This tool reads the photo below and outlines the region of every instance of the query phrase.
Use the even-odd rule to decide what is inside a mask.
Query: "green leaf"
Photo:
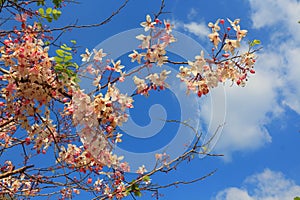
[[[134,194],[135,196],[140,197],[142,196],[142,193],[139,191],[135,191]]]
[[[57,55],[61,57],[64,57],[65,53],[65,51],[61,49],[57,49],[56,52]]]
[[[43,0],[39,0],[37,3],[38,6],[43,5],[45,5],[45,1]]]
[[[64,43],[61,47],[60,45],[60,48],[67,51],[71,51],[73,49],[69,47],[65,44]]]
[[[253,40],[253,41],[249,43],[251,48],[252,46],[253,48],[253,46],[261,44],[261,41],[256,39]]]
[[[78,64],[74,62],[72,66],[76,69],[80,68],[79,67]]]
[[[2,6],[5,2],[7,0],[1,0],[0,2],[0,6]]]
[[[74,76],[75,77],[73,81],[76,83],[79,83],[81,81],[78,77],[76,73]]]
[[[58,63],[62,63],[63,62],[63,58],[56,56],[55,55],[54,60]]]
[[[61,11],[57,10],[56,16],[57,15],[59,16],[63,13]]]
[[[52,15],[55,20],[58,20],[59,16],[60,18],[61,12],[61,11],[54,9],[52,11]]]
[[[194,159],[195,157],[195,155],[193,153],[191,156],[191,159]]]
[[[54,69],[58,71],[62,71],[64,69],[62,65],[56,64],[58,65],[55,65]]]
[[[61,11],[57,10],[58,9],[53,9],[52,13],[53,15],[57,15],[60,16],[61,15]]]
[[[52,0],[53,4],[57,7],[59,7],[62,2],[62,0]]]
[[[77,43],[76,40],[71,40],[71,43],[76,44]]]
[[[40,30],[42,27],[42,23],[38,22],[37,25]]]
[[[300,197],[295,197],[294,200],[300,200]]]
[[[43,17],[44,14],[44,9],[43,8],[39,8],[38,11]]]
[[[67,54],[68,55],[72,55],[72,53],[67,50],[68,51],[64,51],[66,57]]]
[[[254,39],[253,42],[255,45],[261,44],[260,40]]]
[[[131,192],[133,192],[135,196],[141,197],[142,195],[139,188],[137,184],[133,184],[131,187]]]
[[[150,181],[150,177],[146,175],[146,176],[143,177],[143,181],[146,182]]]
[[[64,65],[69,68],[73,66],[73,63],[71,62],[66,61],[65,60]]]
[[[46,18],[49,23],[52,22],[52,17],[48,16]]]
[[[64,57],[64,62],[67,62],[73,59],[72,55],[69,55]]]
[[[46,12],[49,16],[52,12],[52,8],[50,7],[46,9]]]
[[[68,77],[72,77],[73,73],[73,71],[68,69],[66,69],[65,72],[67,73]]]

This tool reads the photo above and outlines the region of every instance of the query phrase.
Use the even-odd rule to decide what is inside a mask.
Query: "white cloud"
[[[209,125],[212,133],[221,123],[226,122],[221,135],[218,139],[217,145],[212,144],[211,148],[217,153],[221,153],[225,154],[225,159],[230,160],[231,156],[233,152],[255,150],[272,141],[272,136],[265,127],[275,118],[284,112],[285,106],[288,106],[300,115],[300,36],[300,24],[298,24],[300,9],[300,3],[295,0],[249,0],[253,28],[261,30],[261,37],[266,39],[262,40],[263,46],[263,50],[257,53],[258,57],[256,65],[256,74],[248,82],[245,88],[240,88],[227,83],[225,87],[227,107],[225,121],[222,113],[218,111],[225,112],[222,106],[224,103],[224,98],[219,98],[220,95],[216,95],[217,100],[210,101],[210,98],[205,99],[201,108],[201,117],[202,121]],[[206,38],[210,31],[205,22],[196,22],[192,21],[188,23],[179,23],[179,27],[183,28],[187,31],[201,38]],[[248,34],[251,35],[251,29]]]
[[[233,187],[232,187],[220,192],[219,192],[216,198],[214,199],[219,200],[254,200],[253,198],[249,196],[248,192],[242,189],[237,188]]]
[[[277,26],[278,28],[287,27],[289,28],[289,31],[294,31],[292,30],[298,29],[299,30],[297,22],[299,19],[300,5],[299,1],[295,0],[263,0],[265,1],[257,0],[253,0],[249,1],[251,7],[252,13],[253,28],[261,28],[266,26],[268,27],[273,26]],[[286,22],[284,23],[281,22]]]
[[[226,100],[227,108],[225,118],[225,125],[217,144],[214,149],[215,152],[225,154],[224,158],[230,160],[232,152],[245,150],[247,151],[256,149],[271,141],[271,137],[265,126],[265,125],[271,121],[270,116],[277,116],[282,112],[276,100],[278,95],[277,88],[282,84],[276,73],[268,69],[277,64],[277,59],[270,60],[262,58],[269,56],[261,54],[261,58],[256,65],[261,66],[269,65],[269,68],[257,68],[257,72],[255,76],[251,77],[245,88],[238,87],[235,85],[230,87],[230,83],[226,83],[225,90],[226,88]],[[210,123],[212,116],[210,115],[220,115],[218,108],[211,112],[212,106],[215,107],[224,103],[217,100],[212,105],[207,98],[207,102],[204,103],[201,111],[203,120],[207,123]],[[211,121],[213,128],[218,125]]]
[[[300,82],[300,45],[296,46],[290,43],[288,43],[282,47],[282,54],[283,54],[286,61],[284,67],[285,65],[286,72],[284,77],[285,82],[285,86],[282,90],[285,98],[283,103],[287,105],[299,114],[300,114],[300,86],[299,88]]]
[[[187,14],[188,22],[181,21],[179,20],[173,19],[172,22],[177,30],[183,30],[192,34],[193,34],[201,39],[206,39],[207,41],[208,35],[210,32],[210,30],[206,22],[202,20],[199,20],[195,21],[196,16],[198,15],[198,11],[194,8],[191,8]]]
[[[195,8],[191,8],[187,16],[189,20],[191,20],[196,17],[198,13],[196,9]]]
[[[187,23],[183,24],[183,28],[187,31],[199,37],[200,38],[207,38],[207,37],[209,33],[209,29],[205,23],[203,22],[198,23],[196,22],[189,22],[191,23]]]
[[[272,27],[274,31],[270,33],[271,42],[264,50],[268,52],[271,52],[281,58],[282,62],[278,63],[277,67],[280,68],[283,73],[281,73],[284,82],[282,87],[283,99],[283,103],[300,114],[300,77],[299,79],[300,71],[299,65],[300,61],[300,25],[298,24],[300,9],[300,3],[296,0],[268,0],[264,1],[257,0],[249,1],[253,11],[252,18],[254,28],[260,28],[265,26]],[[273,56],[268,58],[271,59],[276,58]]]
[[[261,173],[255,174],[245,179],[245,180],[241,188],[231,187],[218,192],[217,196],[211,199],[215,200],[291,200],[295,197],[300,194],[300,186],[296,184],[293,180],[288,179],[280,172],[271,171],[270,169],[266,169]]]
[[[276,25],[280,19],[280,18],[285,17],[285,12],[283,7],[279,4],[280,0],[265,0],[263,1],[259,0],[255,0],[253,1],[249,1],[251,5],[253,11],[252,16],[253,24],[254,28],[261,28],[265,26],[269,26]],[[276,13],[276,15],[273,14]]]
[[[231,87],[226,84],[227,102],[227,109],[225,121],[225,126],[216,146],[214,147],[215,152],[225,154],[225,159],[230,160],[232,152],[255,150],[259,148],[265,144],[271,142],[271,135],[265,127],[269,123],[271,123],[275,115],[277,117],[284,112],[285,105],[289,107],[300,114],[300,53],[300,25],[298,24],[300,9],[300,3],[295,0],[268,0],[264,1],[258,0],[251,0],[250,3],[252,13],[251,18],[253,22],[253,27],[260,29],[262,36],[267,39],[262,41],[264,46],[263,52],[258,52],[258,59],[256,65],[256,74],[248,82],[245,88]],[[207,101],[202,108],[202,118],[206,123],[210,123],[217,127],[217,125],[212,120],[211,114],[218,115],[218,111],[211,112],[211,105]],[[249,33],[251,36],[251,29]]]
[[[191,21],[187,23],[181,22],[183,21],[173,20],[172,22],[177,30],[183,30],[192,34],[193,34],[201,39],[207,39],[210,32],[210,31],[206,23],[202,21],[203,22],[199,22]]]

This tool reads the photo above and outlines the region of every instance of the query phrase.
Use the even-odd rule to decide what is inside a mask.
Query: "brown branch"
[[[188,123],[175,120],[168,120],[168,122],[182,123],[183,124],[192,129],[192,131],[196,134],[197,138],[194,144],[190,146],[190,149],[181,155],[175,158],[174,159],[164,163],[161,163],[161,166],[157,167],[158,163],[156,165],[153,170],[147,173],[146,173],[130,183],[130,184],[126,185],[126,189],[130,189],[133,185],[138,184],[142,182],[146,176],[151,176],[157,173],[158,172],[164,172],[166,173],[170,171],[175,170],[178,165],[183,161],[195,154],[204,154],[210,156],[223,156],[221,155],[213,154],[209,154],[204,152],[200,152],[199,149],[204,146],[199,144],[202,134],[198,134],[198,131],[188,124]],[[164,188],[172,186],[172,185],[185,184],[193,183],[204,179],[212,175],[217,171],[215,170],[199,178],[189,181],[177,181],[164,186],[161,186],[161,188]],[[110,198],[107,196],[99,196],[93,199],[99,199],[104,200]],[[148,187],[141,188],[139,189],[148,190],[153,190],[156,188],[151,188],[150,186]],[[216,135],[219,128],[215,131],[214,135]],[[115,196],[117,192],[113,192],[112,195]],[[155,187],[159,189],[160,186]]]
[[[130,0],[126,0],[120,7],[107,18],[101,22],[99,23],[94,24],[80,25],[72,24],[74,25],[68,25],[63,27],[50,29],[51,30],[44,30],[45,32],[60,31],[72,28],[89,28],[98,27],[103,25],[106,24],[111,21],[113,17],[120,13],[121,10],[126,6],[129,1]]]
[[[159,11],[155,14],[154,15],[154,19],[158,19],[158,17],[162,14],[171,13],[169,12],[165,12],[163,11],[165,7],[165,0],[161,0],[161,3]]]
[[[79,25],[74,24],[65,26],[63,27],[48,29],[40,31],[32,31],[37,33],[40,32],[47,32],[47,33],[55,31],[63,31],[74,28],[80,29],[78,28],[89,28],[98,27],[103,25],[106,24],[111,21],[113,17],[120,13],[122,9],[126,6],[129,1],[130,0],[125,0],[125,2],[114,12],[108,17],[104,20],[102,22],[93,24]],[[4,36],[11,33],[14,33],[14,30],[3,30],[1,31],[0,32],[0,36]],[[22,30],[18,30],[21,32],[22,32]]]
[[[194,179],[190,181],[178,181],[165,185],[158,186],[150,188],[145,188],[146,189],[148,190],[151,189],[151,190],[153,189],[157,190],[158,189],[167,188],[173,186],[175,186],[181,184],[189,184],[197,182],[205,179],[210,176],[212,176],[215,172],[216,174],[217,169],[214,170],[207,174],[203,176],[196,179]],[[144,188],[139,188],[142,190],[144,189]]]
[[[34,167],[34,165],[28,165],[30,166],[25,166],[17,169],[10,172],[8,172],[0,174],[0,179],[2,179],[10,176],[15,174],[22,173],[26,170],[30,168]]]
[[[4,69],[0,67],[0,72],[1,72],[5,74],[9,74],[9,71]]]
[[[11,123],[13,123],[15,119],[14,118],[10,118],[10,119],[0,124],[0,129],[1,127],[0,131],[2,131],[2,128],[10,124]]]

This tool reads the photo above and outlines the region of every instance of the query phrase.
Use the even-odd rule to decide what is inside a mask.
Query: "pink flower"
[[[121,68],[122,69],[126,66],[121,65],[121,61],[119,60],[115,63],[112,59],[111,62],[112,62],[114,71],[119,72],[121,72]]]
[[[23,14],[16,14],[15,19],[15,20],[23,23],[26,22],[27,18],[28,15],[25,13],[21,13]]]
[[[107,54],[103,52],[103,49],[98,50],[98,51],[95,49],[93,49],[94,56],[93,59],[97,61],[102,61],[103,57],[105,57]]]
[[[143,165],[141,166],[140,166],[136,172],[137,173],[142,175],[143,174],[147,172],[147,171],[144,165]]]
[[[217,47],[219,43],[220,41],[221,43],[221,38],[220,40],[218,32],[214,32],[208,35],[208,36],[211,42],[213,42],[214,46]]]
[[[142,43],[141,48],[144,49],[149,47],[150,43],[151,36],[146,36],[142,34],[139,35],[135,37],[137,38],[137,39],[142,41]]]
[[[218,25],[220,20],[219,18],[214,24],[211,22],[208,24],[208,27],[212,28],[212,32],[214,33],[215,32],[220,31],[220,26]]]
[[[86,47],[85,54],[81,54],[80,56],[82,57],[82,61],[85,62],[89,62],[91,54],[87,48]]]
[[[13,83],[9,83],[6,88],[6,92],[7,90],[11,95],[14,91],[15,89],[16,91],[16,85]]]
[[[172,30],[173,26],[170,24],[171,23],[165,20],[164,21],[164,22],[166,33],[170,34]]]
[[[157,22],[152,22],[152,20],[150,16],[151,15],[147,15],[146,17],[146,21],[139,24],[143,27],[144,27],[144,30],[147,31],[151,29],[152,28],[154,28],[154,26],[156,23]]]
[[[132,58],[131,59],[131,62],[134,62],[136,60],[140,65],[141,62],[142,54],[139,54],[137,51],[133,50],[133,54],[132,52],[128,57]]]

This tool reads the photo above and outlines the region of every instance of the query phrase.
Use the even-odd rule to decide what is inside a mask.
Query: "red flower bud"
[[[92,183],[92,178],[88,178],[87,183],[90,184]]]
[[[29,145],[31,143],[31,139],[28,137],[24,139],[26,140],[25,141],[26,145]]]

